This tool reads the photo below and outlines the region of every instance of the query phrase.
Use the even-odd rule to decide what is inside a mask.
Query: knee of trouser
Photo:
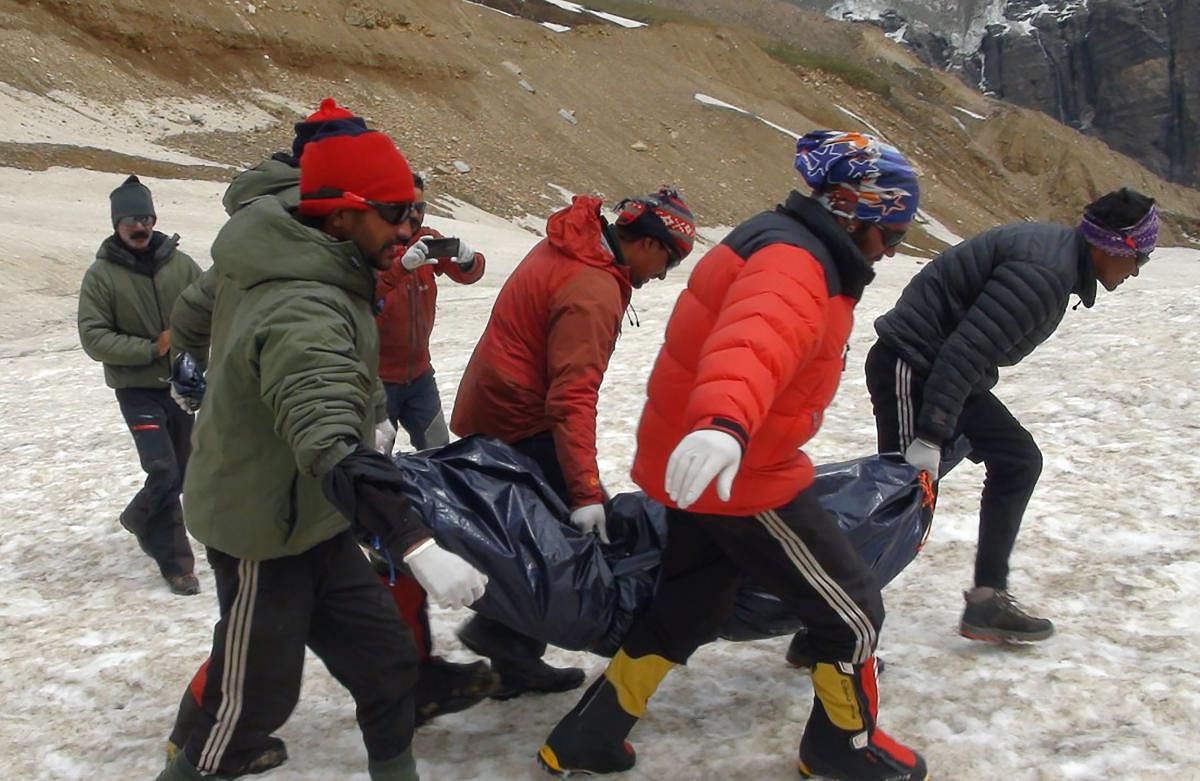
[[[1032,485],[1036,483],[1040,476],[1043,466],[1043,455],[1031,438],[1025,442],[987,464],[989,472],[998,476],[1003,476],[1014,482],[1024,485]]]
[[[182,487],[182,476],[175,458],[163,457],[150,461],[146,466],[146,470],[152,483],[156,489],[165,494],[178,493]]]

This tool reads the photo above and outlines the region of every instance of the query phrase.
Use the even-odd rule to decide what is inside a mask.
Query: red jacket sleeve
[[[476,252],[474,258],[472,266],[465,270],[459,267],[458,264],[449,259],[440,259],[435,269],[438,274],[447,276],[452,280],[461,284],[472,284],[482,277],[485,267],[485,258],[482,253]]]
[[[718,429],[734,435],[745,447],[758,429],[780,392],[811,357],[823,336],[829,298],[823,270],[818,261],[806,251],[790,245],[772,244],[752,254],[726,293],[713,328],[703,344],[694,385],[687,401],[685,416],[689,429]]]
[[[553,423],[552,430],[558,459],[566,480],[571,508],[603,502],[604,496],[600,483],[596,449],[596,419],[599,388],[613,351],[624,309],[623,297],[618,283],[609,272],[596,268],[586,268],[573,276],[552,298],[548,325],[547,356],[548,392],[545,411]]]

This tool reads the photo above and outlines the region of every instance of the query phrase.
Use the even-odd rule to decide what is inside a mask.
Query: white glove
[[[941,453],[941,447],[920,438],[915,438],[906,449],[904,456],[905,460],[916,469],[928,472],[932,480],[938,481]]]
[[[695,430],[683,438],[669,457],[665,479],[665,486],[668,496],[680,509],[684,509],[696,501],[716,476],[717,481],[716,490],[721,501],[729,501],[733,481],[739,467],[742,451],[740,444],[732,435],[716,430]]]
[[[178,393],[173,383],[169,383],[169,392],[170,396],[181,409],[186,413],[190,415],[194,415],[200,404]]]
[[[430,265],[436,265],[438,259],[428,257],[428,248],[423,237],[406,250],[399,260],[401,264],[407,271],[413,271],[421,266]]]
[[[470,269],[474,262],[475,258],[475,252],[464,239],[459,238],[459,254],[453,261],[464,271]]]
[[[379,452],[386,456],[390,456],[397,437],[397,428],[388,420],[383,420],[375,427],[375,449]]]
[[[606,517],[603,504],[593,504],[580,507],[570,513],[570,523],[583,534],[598,533],[600,540],[607,545],[610,541],[606,529]]]
[[[444,607],[451,608],[471,605],[483,596],[489,578],[461,557],[440,547],[430,537],[404,556],[404,560],[419,583],[436,603]]]

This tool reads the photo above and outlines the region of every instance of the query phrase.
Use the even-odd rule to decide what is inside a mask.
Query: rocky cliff
[[[1068,125],[1094,135],[1172,181],[1200,187],[1200,3],[1195,0],[996,0],[948,4],[942,0],[845,0],[831,4],[825,0],[796,0],[796,4],[822,11],[835,18],[868,20],[882,27],[892,39],[904,43],[928,63],[960,71],[966,80],[990,95],[1042,111]]]

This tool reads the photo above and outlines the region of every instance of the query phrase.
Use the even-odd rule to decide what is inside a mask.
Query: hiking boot
[[[498,700],[507,700],[528,692],[562,692],[578,688],[585,681],[585,674],[581,668],[554,668],[539,658],[545,647],[543,643],[514,631],[499,623],[477,614],[458,631],[459,640],[473,653],[490,659],[492,671],[500,676],[500,685],[488,696]]]
[[[415,709],[416,726],[420,726],[440,715],[462,711],[482,701],[498,688],[501,679],[490,668],[486,662],[478,661],[467,664],[454,663],[437,656],[431,656],[418,666],[418,678],[413,692]]]
[[[540,766],[552,775],[566,778],[576,773],[585,775],[613,773],[631,769],[636,764],[636,752],[625,738],[639,719],[621,708],[615,687],[603,674],[585,693],[578,704],[556,726],[538,752],[537,759]]]
[[[226,776],[231,778],[246,775],[260,774],[280,766],[285,763],[288,757],[285,743],[279,738],[269,735],[264,741],[262,747],[243,765],[237,770]],[[182,754],[182,747],[169,739],[166,745],[166,766],[168,770],[176,760],[177,755]]]
[[[164,575],[164,579],[169,587],[172,593],[179,595],[195,595],[199,593],[200,589],[200,585],[198,579],[194,574],[189,573],[185,574],[168,576]]]
[[[876,725],[878,702],[874,658],[862,664],[840,662],[836,664],[818,663],[813,667],[814,703],[800,744],[798,769],[804,778],[822,778],[834,781],[925,781],[929,777],[925,761],[920,755],[888,736]]]
[[[569,691],[579,687],[585,681],[585,672],[580,668],[571,667],[563,668],[555,668],[538,659],[526,664],[514,666],[498,661],[494,661],[494,670],[499,676],[499,684],[488,696],[496,700],[508,700],[526,693],[553,693]]]
[[[960,624],[959,632],[963,636],[973,640],[992,642],[1034,642],[1047,639],[1055,633],[1053,623],[1048,619],[1031,616],[1025,612],[1006,590],[1000,590],[987,587],[977,587],[963,594],[966,605]]]
[[[800,631],[793,635],[785,656],[786,662],[792,667],[804,669],[811,669],[815,661],[813,654],[809,637],[806,631]],[[876,675],[880,675],[884,672],[886,665],[884,658],[876,656],[875,660],[877,666]]]

